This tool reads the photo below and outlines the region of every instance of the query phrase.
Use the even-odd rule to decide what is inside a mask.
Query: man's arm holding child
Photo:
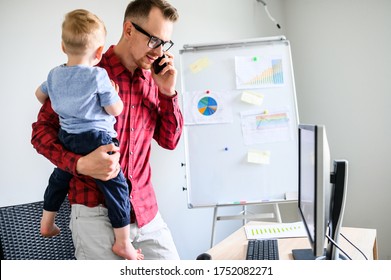
[[[58,115],[52,110],[50,99],[48,99],[42,107],[38,115],[37,121],[32,124],[32,135],[31,142],[34,148],[41,154],[49,160],[56,166],[76,176],[81,174],[105,181],[110,179],[116,177],[119,171],[119,148],[112,144],[101,146],[86,156],[77,155],[64,149],[58,138],[59,124],[59,120]],[[109,156],[108,152],[115,152]]]

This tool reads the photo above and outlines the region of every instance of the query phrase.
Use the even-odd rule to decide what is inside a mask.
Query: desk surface
[[[247,241],[244,227],[242,227],[210,249],[208,251],[214,260],[244,260],[247,249]],[[374,229],[353,228],[347,227],[343,227],[340,232],[346,236],[346,237],[366,255],[368,259],[378,259],[376,236],[376,230]],[[291,251],[294,249],[299,249],[310,248],[310,244],[307,238],[282,238],[278,240],[279,252],[279,258],[282,260],[286,260],[293,259]],[[342,237],[339,238],[339,246],[354,260],[364,260],[364,258],[360,252],[351,245]],[[254,224],[267,224],[260,222],[250,222],[249,225]]]

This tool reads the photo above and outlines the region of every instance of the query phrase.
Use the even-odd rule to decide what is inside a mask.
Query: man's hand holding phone
[[[153,78],[158,86],[161,93],[168,96],[172,96],[176,94],[175,87],[176,83],[177,71],[174,66],[173,61],[174,57],[171,53],[167,52],[160,57],[155,60],[152,65]]]
[[[162,59],[166,57],[165,56],[163,53],[163,56],[160,57],[153,62],[153,70],[155,74],[159,74],[163,69],[164,68],[167,66],[167,63],[163,63],[162,65],[159,65]]]

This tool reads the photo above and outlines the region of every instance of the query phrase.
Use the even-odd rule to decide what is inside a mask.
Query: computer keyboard
[[[247,249],[246,260],[278,260],[279,258],[278,243],[276,239],[251,239],[249,240],[248,241],[248,245]]]

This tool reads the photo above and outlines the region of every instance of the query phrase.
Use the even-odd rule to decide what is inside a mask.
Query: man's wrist
[[[177,95],[177,91],[175,90],[172,92],[168,93],[164,93],[159,90],[160,95],[164,97],[172,98]]]
[[[76,158],[75,170],[75,174],[76,176],[79,175],[84,175],[83,170],[84,172],[84,158],[83,156],[79,156],[79,158]]]

